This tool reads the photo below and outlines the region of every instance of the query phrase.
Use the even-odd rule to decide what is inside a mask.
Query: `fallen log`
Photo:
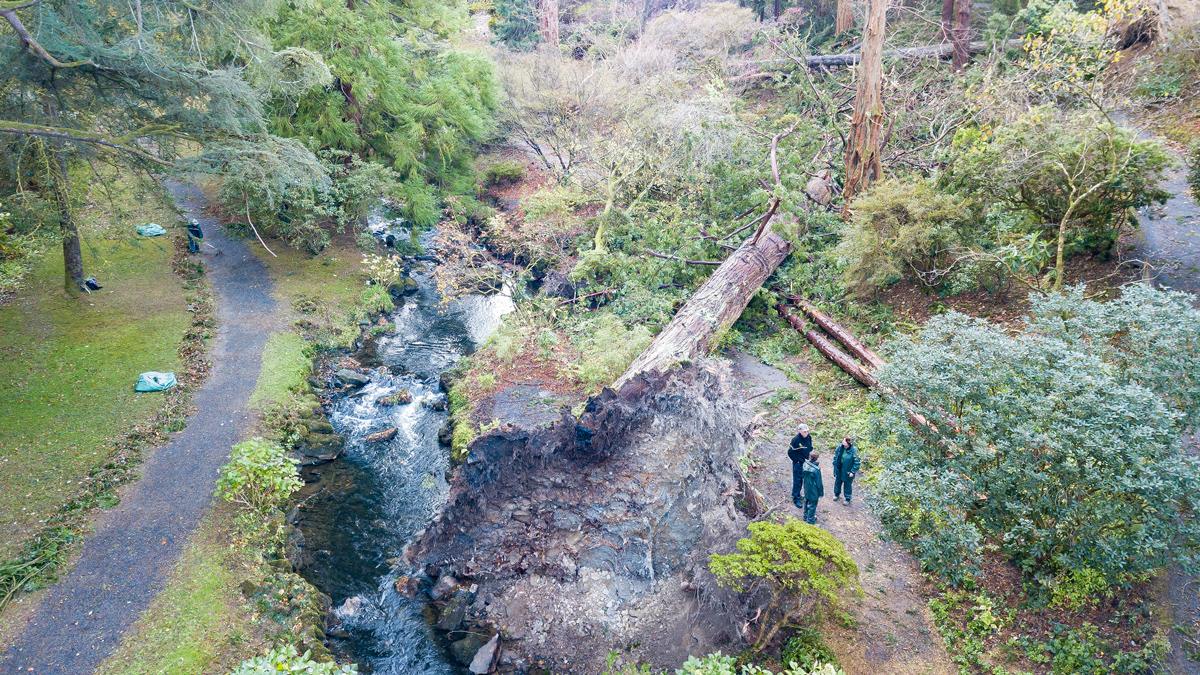
[[[883,52],[884,59],[918,59],[927,58],[945,59],[953,57],[953,45],[949,43],[943,44],[892,49]],[[809,56],[802,60],[809,69],[845,67],[855,65],[861,60],[861,51],[855,51],[838,54]],[[1003,43],[996,43],[981,41],[972,42],[967,46],[970,54],[986,53],[996,47],[1003,49],[1017,48],[1022,44],[1022,40],[1010,40]],[[757,61],[753,64],[766,68],[788,64],[800,63],[800,59],[779,58]],[[750,80],[771,76],[771,70],[762,70],[734,77],[732,81]]]
[[[756,238],[749,238],[726,258],[680,309],[672,320],[611,386],[615,390],[635,376],[652,371],[665,371],[680,362],[693,360],[707,353],[712,339],[733,324],[740,316],[754,294],[790,253],[792,245],[769,229]]]
[[[840,349],[824,336],[807,326],[802,318],[795,315],[784,303],[779,303],[776,307],[779,314],[796,330],[804,335],[815,348],[844,371],[869,389],[876,389],[879,385],[877,378],[853,358]]]
[[[885,364],[884,360],[876,354],[860,341],[808,301],[795,296],[791,296],[787,299],[802,311],[823,330],[834,338],[840,343],[852,354],[872,368],[882,368]]]

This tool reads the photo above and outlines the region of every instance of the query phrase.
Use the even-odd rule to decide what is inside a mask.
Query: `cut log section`
[[[804,335],[817,350],[864,386],[870,389],[876,389],[879,383],[875,376],[851,357],[818,332],[808,327],[803,319],[795,314],[784,304],[780,303],[776,307],[777,311],[793,328]]]
[[[693,360],[706,354],[714,337],[732,325],[740,316],[754,294],[790,253],[791,245],[776,233],[767,231],[757,238],[751,237],[729,255],[683,306],[668,325],[655,338],[649,347],[638,356],[621,377],[611,387],[617,391],[624,383],[637,375],[654,371],[665,371],[680,362]]]
[[[791,296],[787,300],[800,309],[825,332],[832,336],[840,343],[853,355],[875,370],[885,365],[885,361],[848,331],[832,320],[829,316],[817,309],[815,305],[799,297]]]

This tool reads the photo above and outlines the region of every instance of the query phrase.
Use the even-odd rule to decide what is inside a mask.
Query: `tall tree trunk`
[[[955,0],[943,0],[942,5],[940,26],[942,40],[950,43],[953,39],[953,29],[955,13]]]
[[[707,353],[712,339],[731,326],[740,316],[754,294],[790,253],[791,245],[769,229],[758,238],[750,237],[724,261],[680,309],[672,320],[612,386],[615,390],[634,376],[651,371],[664,371],[677,363],[694,359]]]
[[[846,176],[843,192],[844,203],[842,215],[847,218],[852,198],[882,176],[881,156],[881,137],[884,120],[882,96],[882,64],[883,48],[886,26],[886,16],[889,0],[870,0],[863,37],[862,54],[850,133],[847,143],[845,162]]]
[[[538,13],[539,31],[542,42],[553,47],[557,48],[560,38],[559,5],[558,0],[538,0]]]
[[[775,20],[779,18],[783,10],[782,5],[782,0],[773,0],[773,11]]]
[[[50,175],[53,194],[59,212],[64,262],[65,284],[67,289],[73,291],[81,289],[84,283],[84,271],[78,229],[70,204],[70,187],[65,154],[60,147],[52,146],[47,149],[46,164]]]
[[[837,0],[836,8],[835,27],[835,34],[839,34],[852,28],[854,23],[853,0]]]
[[[969,57],[971,0],[957,0],[957,6],[953,36],[953,69],[959,72],[966,67]]]
[[[54,204],[59,210],[59,232],[62,238],[62,274],[67,291],[79,291],[83,286],[83,252],[79,248],[79,227],[74,218],[74,213],[71,209],[71,181],[67,173],[67,156],[61,145],[38,141],[37,146],[41,153],[47,176],[50,189],[54,196]]]

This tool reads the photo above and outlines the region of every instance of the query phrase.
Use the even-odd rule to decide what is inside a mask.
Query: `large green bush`
[[[738,659],[718,652],[702,657],[691,657],[676,671],[677,675],[845,675],[841,669],[831,664],[813,664],[810,668],[794,663],[786,664],[783,670],[776,673],[766,668],[751,664],[738,665]]]
[[[1007,210],[1024,216],[1031,231],[1038,231],[1052,240],[1063,226],[1068,251],[1107,251],[1114,243],[1121,227],[1129,222],[1130,210],[1164,200],[1167,195],[1159,187],[1159,181],[1170,160],[1159,143],[1140,139],[1095,112],[1062,112],[1046,106],[1033,109],[1011,122],[992,128],[963,127],[956,135],[950,168],[943,182],[949,189],[975,197],[992,209]]]
[[[227,463],[221,468],[216,487],[216,496],[242,507],[243,511],[238,518],[239,529],[246,535],[252,537],[262,536],[276,530],[281,511],[290,496],[304,484],[297,474],[297,461],[279,444],[259,438],[253,438],[234,445]]]
[[[847,262],[844,273],[847,288],[865,296],[903,278],[931,287],[941,286],[952,268],[954,253],[972,241],[969,226],[972,214],[966,200],[953,194],[938,191],[931,180],[919,178],[909,179],[887,179],[878,183],[854,202],[852,218],[837,251]]]
[[[955,582],[970,575],[988,544],[996,546],[1024,571],[1050,588],[1082,569],[1092,570],[1110,584],[1124,582],[1177,561],[1194,570],[1200,556],[1200,462],[1184,453],[1180,437],[1197,423],[1200,406],[1200,315],[1187,296],[1138,285],[1127,287],[1119,300],[1103,303],[1086,300],[1079,288],[1065,295],[1036,299],[1026,330],[1013,334],[979,320],[953,313],[932,319],[919,334],[889,344],[890,362],[878,373],[883,386],[902,393],[939,431],[909,424],[909,408],[892,401],[875,420],[872,436],[885,469],[878,474],[879,512],[888,530],[912,549],[924,566]]]

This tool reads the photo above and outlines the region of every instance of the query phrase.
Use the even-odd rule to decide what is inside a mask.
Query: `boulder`
[[[449,597],[458,589],[459,585],[458,581],[451,575],[445,574],[438,578],[429,593],[430,597],[436,601],[440,601]]]
[[[540,294],[544,296],[571,299],[576,296],[577,291],[575,286],[566,275],[561,272],[555,271],[551,271],[545,276],[540,289]]]
[[[466,594],[459,593],[454,595],[441,611],[436,627],[440,630],[450,632],[458,630],[462,625],[465,618],[467,606],[468,604]]]
[[[475,675],[484,675],[492,670],[496,662],[499,650],[499,634],[496,634],[482,647],[478,650],[469,665],[469,672]]]
[[[464,666],[469,666],[474,660],[476,654],[486,645],[489,640],[487,636],[471,633],[465,637],[450,644],[450,650],[451,654],[457,662]]]
[[[397,427],[391,427],[386,429],[370,434],[365,437],[364,441],[368,443],[372,443],[388,441],[392,439],[397,435],[398,431]]]
[[[379,405],[387,407],[403,404],[411,403],[413,399],[412,393],[407,389],[401,389],[393,393],[381,397],[375,402]]]
[[[428,409],[436,411],[445,411],[447,408],[447,401],[445,397],[441,396],[437,396],[423,399],[422,405]]]
[[[305,421],[305,426],[310,434],[322,434],[331,435],[335,433],[333,426],[327,421],[323,419],[309,419]]]
[[[336,371],[334,376],[343,386],[354,387],[362,387],[370,382],[370,378],[362,373],[346,368],[343,368]]]
[[[309,432],[305,434],[297,450],[303,466],[310,466],[330,461],[337,458],[342,452],[344,448],[343,440],[337,434],[330,434]]]

